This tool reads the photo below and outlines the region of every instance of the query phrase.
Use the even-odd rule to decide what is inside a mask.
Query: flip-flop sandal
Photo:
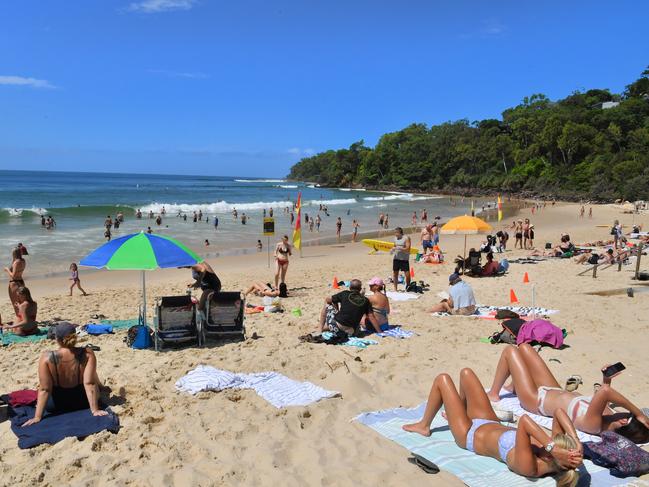
[[[437,474],[440,470],[438,466],[432,462],[419,455],[413,453],[412,457],[408,458],[408,462],[421,468],[425,473],[432,474]]]
[[[583,384],[583,381],[580,375],[571,375],[567,380],[564,389],[569,392],[572,392],[577,390],[579,386]]]
[[[599,383],[594,383],[593,386],[593,392],[595,393],[601,388],[601,384]]]

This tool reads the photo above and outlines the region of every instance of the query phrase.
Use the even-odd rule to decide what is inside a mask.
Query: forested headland
[[[426,192],[451,192],[469,194],[502,192],[530,196],[608,201],[622,198],[628,200],[649,199],[649,67],[619,95],[604,89],[593,89],[583,92],[575,92],[563,99],[552,101],[541,93],[526,97],[518,106],[504,110],[501,120],[492,119],[470,122],[465,119],[429,127],[422,123],[415,123],[401,130],[383,135],[374,148],[366,147],[362,140],[345,149],[331,150],[302,159],[291,168],[289,179],[316,182],[324,186],[343,187],[359,186],[378,189],[396,189]]]

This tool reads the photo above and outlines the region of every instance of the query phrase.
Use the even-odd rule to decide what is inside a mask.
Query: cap
[[[368,281],[368,286],[384,286],[384,281],[380,278],[375,276]]]
[[[454,284],[457,281],[462,279],[458,273],[454,273],[449,276],[449,282],[450,284]]]
[[[76,326],[71,323],[67,322],[61,322],[56,325],[55,330],[55,336],[57,340],[62,340],[66,337],[76,332]]]

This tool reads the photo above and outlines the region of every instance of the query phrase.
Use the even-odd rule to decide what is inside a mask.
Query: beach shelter
[[[80,261],[80,265],[101,269],[116,270],[141,270],[142,277],[143,324],[146,325],[146,296],[145,271],[161,268],[169,268],[191,266],[204,260],[177,240],[168,237],[141,232],[134,234],[127,235],[107,242],[92,252]]]
[[[468,234],[483,234],[491,231],[492,227],[488,223],[481,219],[474,216],[463,215],[458,217],[453,218],[441,227],[440,232],[443,234],[464,234],[464,246],[463,259],[466,259],[466,239]]]

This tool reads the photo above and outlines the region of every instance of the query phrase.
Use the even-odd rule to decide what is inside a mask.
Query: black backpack
[[[517,336],[521,328],[525,321],[519,318],[512,318],[503,321],[501,323],[503,330],[495,333],[490,338],[490,342],[493,344],[500,343],[504,343],[516,345],[517,343]]]

